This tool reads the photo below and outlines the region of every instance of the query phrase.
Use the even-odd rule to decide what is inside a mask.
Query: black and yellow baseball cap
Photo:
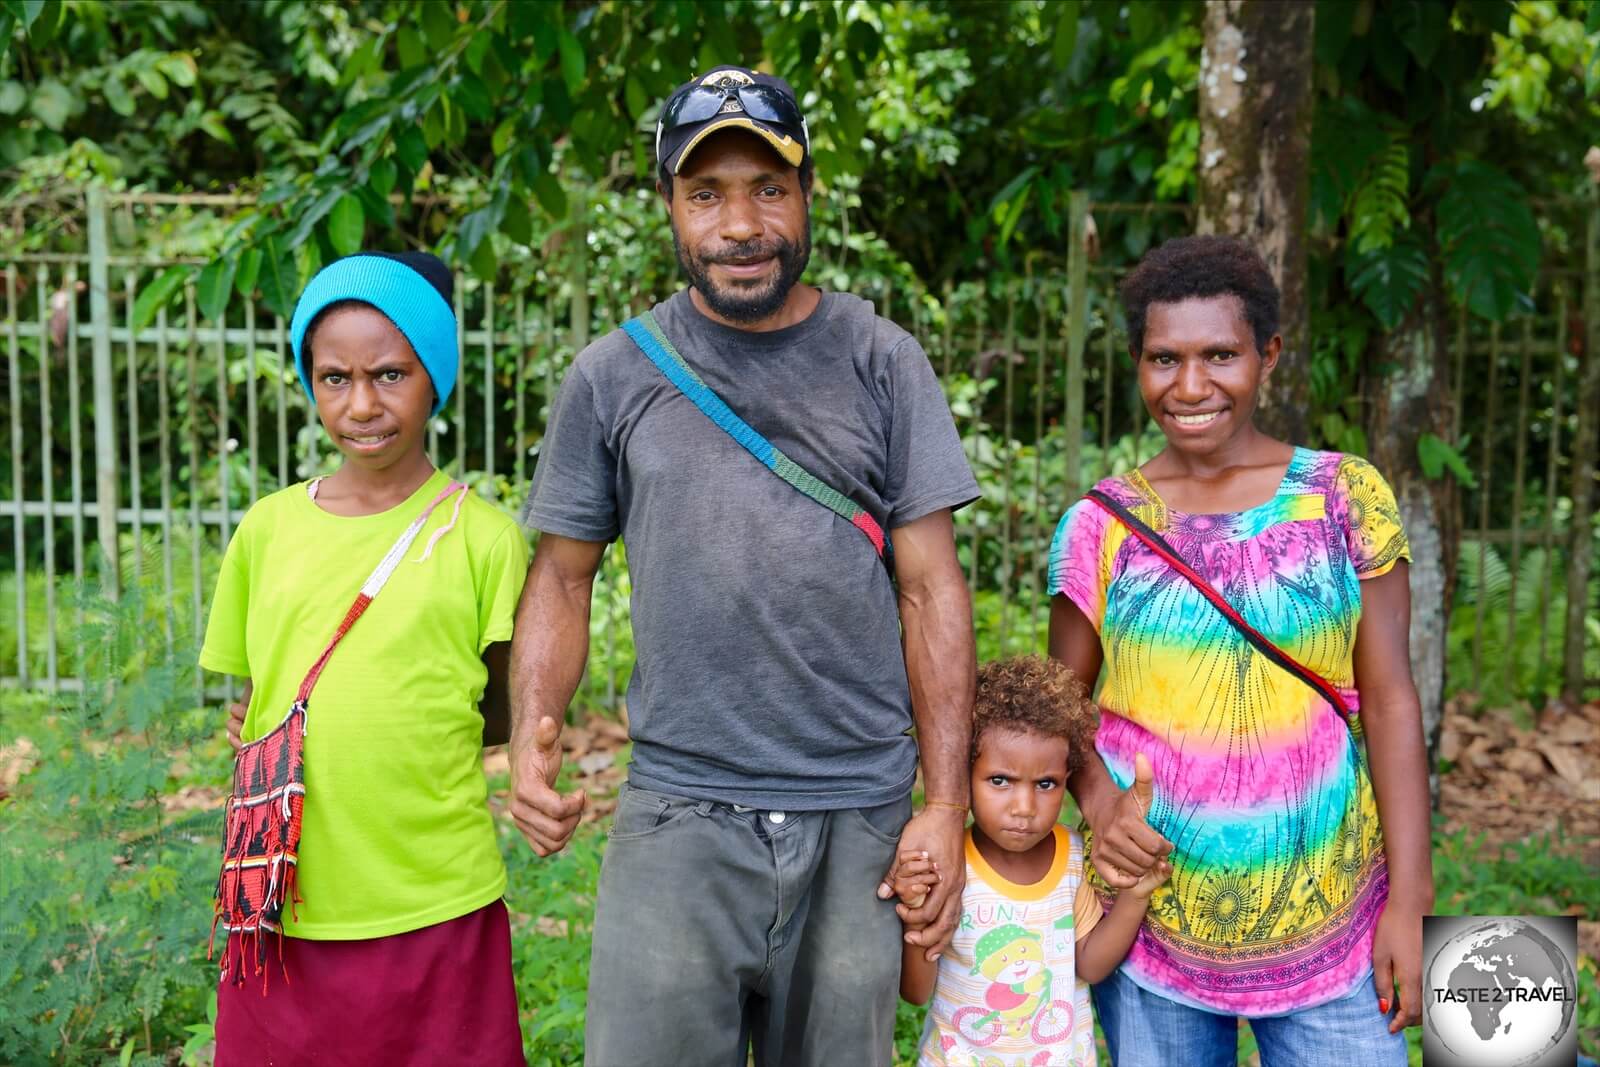
[[[721,66],[680,86],[666,100],[657,123],[656,154],[658,162],[672,175],[678,174],[685,160],[713,131],[735,127],[751,131],[767,141],[790,166],[799,167],[809,151],[809,132],[792,88],[782,78],[736,66]]]

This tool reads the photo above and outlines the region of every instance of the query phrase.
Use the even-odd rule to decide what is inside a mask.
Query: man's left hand
[[[965,810],[942,806],[923,809],[905,825],[899,845],[899,852],[926,852],[940,877],[919,907],[911,908],[902,902],[895,906],[907,929],[905,940],[924,949],[926,958],[932,963],[948,947],[959,919],[965,874],[964,840]],[[877,891],[879,899],[891,899],[898,864],[898,855]]]

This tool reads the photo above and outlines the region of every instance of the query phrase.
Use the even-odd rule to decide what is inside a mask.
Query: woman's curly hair
[[[1147,311],[1152,303],[1177,303],[1187,299],[1231,295],[1240,301],[1245,319],[1251,328],[1258,351],[1264,351],[1272,336],[1279,331],[1280,293],[1266,264],[1258,252],[1239,239],[1219,234],[1170,239],[1148,252],[1122,282],[1119,291],[1124,310],[1130,347],[1135,355],[1142,352]]]
[[[1092,744],[1098,721],[1098,708],[1082,682],[1060,661],[1035,655],[1011,657],[982,664],[978,670],[969,766],[976,762],[984,733],[991,729],[1005,729],[1063,738],[1068,742],[1067,774],[1077,771]]]

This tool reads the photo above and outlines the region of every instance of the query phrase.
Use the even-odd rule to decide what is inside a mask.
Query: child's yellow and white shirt
[[[918,1067],[1094,1067],[1093,1023],[1088,988],[1076,975],[1075,947],[1102,918],[1101,904],[1083,877],[1083,841],[1077,833],[1059,825],[1054,828],[1055,856],[1045,877],[1033,885],[1018,885],[999,875],[979,854],[969,828],[965,841],[966,875],[961,918],[952,942],[939,961],[935,987],[922,1038]]]

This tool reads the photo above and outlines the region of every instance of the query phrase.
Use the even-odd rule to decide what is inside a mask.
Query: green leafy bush
[[[0,1059],[13,1064],[97,1062],[122,1052],[121,1062],[165,1063],[164,1051],[182,1044],[184,1024],[203,1016],[214,971],[204,960],[209,913],[204,904],[215,876],[218,817],[214,809],[184,814],[169,798],[198,765],[224,773],[214,712],[199,707],[193,645],[179,640],[169,647],[161,630],[145,624],[148,605],[136,594],[120,603],[89,599],[81,603],[84,621],[74,634],[74,650],[96,681],[39,709],[7,694],[0,744],[26,735],[38,751],[38,764],[0,806]]]

